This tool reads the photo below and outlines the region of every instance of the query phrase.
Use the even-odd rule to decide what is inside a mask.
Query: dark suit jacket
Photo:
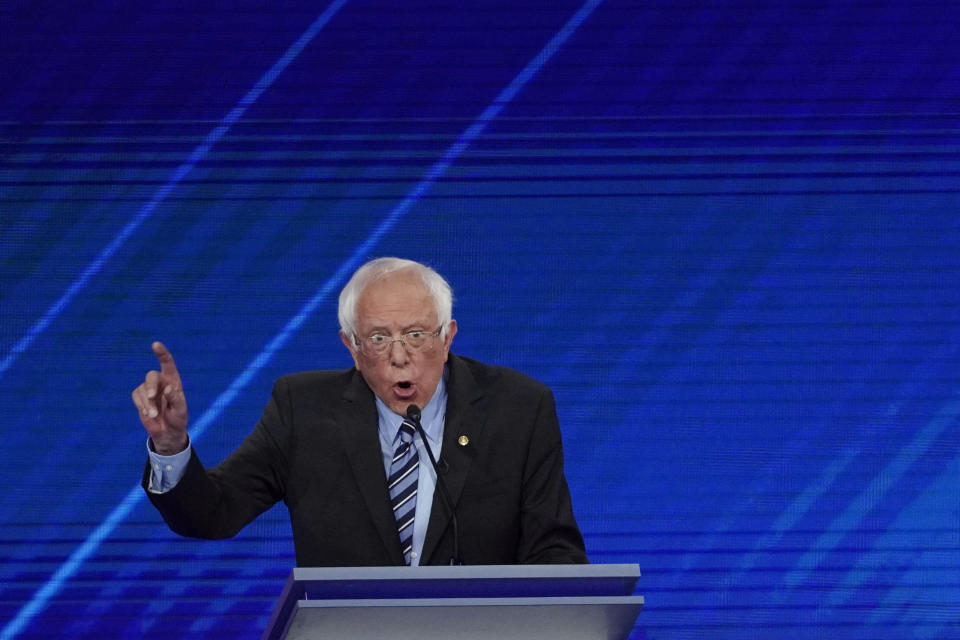
[[[285,500],[291,519],[298,566],[344,566],[399,565],[404,564],[387,490],[378,432],[378,418],[373,394],[357,370],[303,372],[279,378],[257,427],[223,463],[206,472],[194,451],[184,477],[171,492],[148,495],[172,530],[187,537],[228,538],[279,500]],[[552,393],[544,385],[511,370],[449,355],[448,401],[442,451],[444,476],[459,519],[461,554],[465,564],[586,563],[583,540],[575,521],[563,468],[561,439]],[[450,517],[438,490],[435,495],[420,564],[447,564],[452,554],[453,540]],[[457,443],[461,435],[470,439],[467,445]]]

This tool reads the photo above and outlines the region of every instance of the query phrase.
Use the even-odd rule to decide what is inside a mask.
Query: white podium
[[[293,568],[262,639],[266,640],[373,639],[382,640],[481,639],[622,640],[628,636],[643,605],[643,597],[631,595],[641,573],[636,565],[483,565],[465,566],[327,568]]]

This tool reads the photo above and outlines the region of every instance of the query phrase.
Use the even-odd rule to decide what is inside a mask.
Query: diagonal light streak
[[[63,293],[10,349],[0,362],[0,378],[35,341],[102,269],[109,260],[129,239],[143,223],[151,217],[159,205],[163,203],[184,178],[188,175],[213,147],[274,82],[277,78],[327,24],[347,0],[334,0],[225,116],[218,123],[192,151],[186,160],[178,166],[167,180],[84,269]]]
[[[383,238],[459,157],[593,12],[603,0],[588,0],[558,31],[536,55],[461,134],[403,199],[396,205],[369,235],[323,284],[216,399],[191,428],[191,438],[195,441],[228,406],[325,300],[337,290]],[[20,633],[95,552],[103,542],[143,498],[143,490],[136,484],[106,518],[67,559],[0,633],[0,640],[10,640]],[[291,52],[301,42],[298,53],[346,0],[332,4],[291,48]],[[254,97],[244,106],[239,105],[230,112],[236,114],[231,125],[274,79],[276,73],[265,83],[263,78],[248,95]],[[292,58],[286,64],[274,66],[265,78],[279,66],[278,74]],[[222,136],[230,124],[222,124],[215,132],[223,128]]]
[[[924,455],[944,430],[955,424],[960,416],[960,400],[951,400],[942,407],[932,419],[928,421],[883,469],[868,486],[863,489],[842,513],[833,520],[827,528],[784,576],[783,581],[786,588],[793,589],[805,582],[809,576],[840,543],[876,506],[890,489],[895,485],[914,463]],[[852,587],[859,586],[858,581],[862,574],[853,571],[845,580],[843,586]],[[839,597],[831,594],[830,599]]]
[[[83,271],[64,293],[11,349],[0,362],[0,378],[58,316],[76,295],[81,292],[106,263],[153,213],[183,179],[273,83],[276,79],[330,21],[347,0],[334,0],[240,100],[193,151],[185,162],[178,167],[167,181]],[[96,550],[102,542],[126,517],[141,498],[138,487],[134,487],[102,522],[70,556],[18,612],[0,632],[0,640],[10,640],[18,635]]]

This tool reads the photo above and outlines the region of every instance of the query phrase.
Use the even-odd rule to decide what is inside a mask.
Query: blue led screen
[[[0,387],[0,638],[258,638],[294,561],[286,511],[275,507],[230,541],[184,540],[168,531],[139,489],[146,439],[128,395],[154,363],[149,344],[162,339],[175,354],[189,396],[193,441],[208,464],[224,458],[254,425],[278,376],[297,370],[351,366],[337,333],[335,298],[350,272],[370,256],[398,255],[427,262],[448,277],[455,291],[456,353],[516,368],[548,384],[556,394],[574,505],[593,563],[639,563],[646,605],[630,638],[960,638],[960,103],[958,13],[951,3],[890,1],[728,2],[392,2],[5,3],[0,9]]]

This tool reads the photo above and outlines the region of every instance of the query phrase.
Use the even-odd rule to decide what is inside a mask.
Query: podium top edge
[[[298,609],[358,608],[370,609],[380,607],[402,609],[440,607],[476,607],[480,608],[503,607],[525,607],[529,606],[552,607],[565,607],[574,606],[587,607],[626,606],[641,609],[645,603],[644,596],[562,596],[558,597],[478,597],[424,598],[343,599],[313,600],[298,600],[296,605]]]
[[[412,567],[402,566],[378,567],[294,567],[289,577],[294,581],[365,580],[403,580],[471,579],[518,579],[531,578],[590,579],[607,578],[638,579],[641,574],[638,564],[568,564],[564,565],[480,565]]]

